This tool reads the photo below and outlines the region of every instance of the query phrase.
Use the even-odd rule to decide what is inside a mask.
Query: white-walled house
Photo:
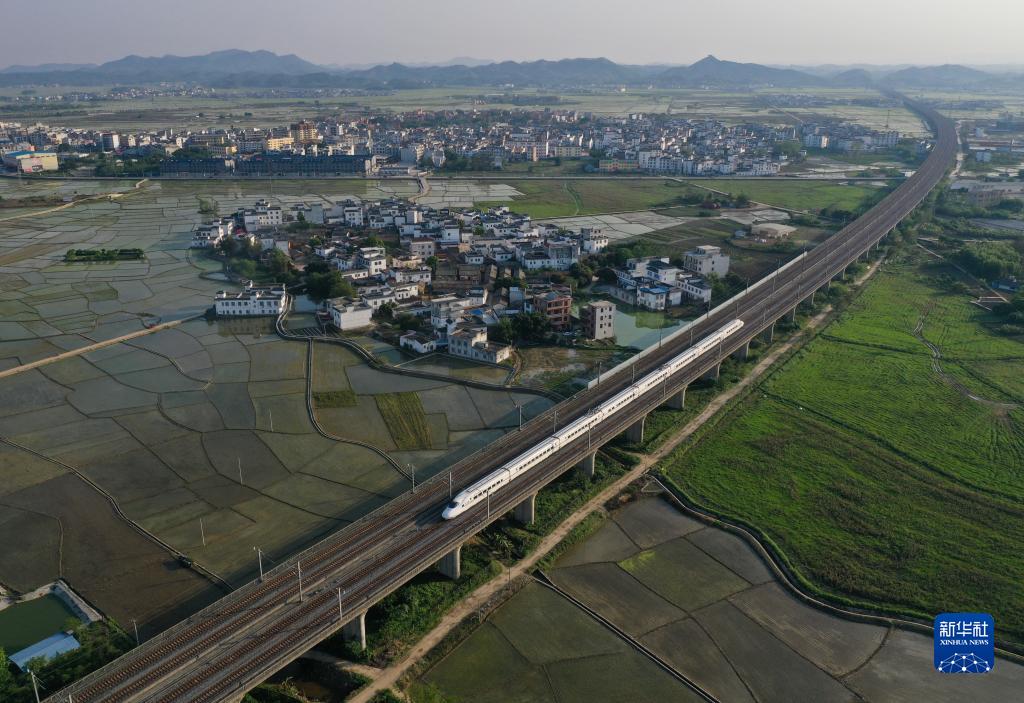
[[[215,295],[215,309],[218,316],[228,317],[241,316],[278,316],[287,308],[288,300],[288,294],[283,284],[272,284],[264,286],[255,286],[251,281],[240,291],[218,291]]]
[[[511,355],[511,347],[487,341],[487,327],[466,327],[458,329],[448,335],[448,352],[454,356],[494,364],[498,364],[508,360]]]
[[[370,325],[372,321],[373,308],[365,302],[343,298],[330,301],[330,311],[333,325],[341,331],[366,327]]]
[[[224,218],[219,221],[197,226],[193,234],[193,238],[191,244],[191,248],[209,248],[215,246],[224,238],[232,235],[235,229],[234,220],[230,218]]]
[[[402,335],[399,339],[401,348],[405,348],[417,353],[422,354],[430,353],[435,351],[437,347],[435,340],[431,338],[414,331],[410,331]]]

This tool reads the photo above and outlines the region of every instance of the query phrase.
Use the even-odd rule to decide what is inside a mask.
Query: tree
[[[306,280],[307,295],[314,301],[319,303],[329,299],[354,296],[355,291],[353,285],[341,275],[339,271],[332,271],[307,273]]]
[[[423,329],[424,321],[421,317],[407,313],[399,313],[394,319],[396,326],[405,331],[420,331]]]
[[[516,332],[515,327],[511,319],[507,316],[502,316],[499,320],[497,325],[488,328],[488,336],[494,341],[507,344],[513,343],[516,338]]]
[[[240,259],[233,262],[232,267],[235,273],[242,278],[251,279],[255,276],[257,269],[256,265],[251,259]]]
[[[389,320],[393,318],[396,307],[396,303],[391,302],[381,304],[374,313],[374,317]]]
[[[305,272],[307,275],[315,273],[327,273],[331,271],[331,267],[326,261],[316,260],[306,265]]]
[[[431,269],[432,273],[436,274],[436,271],[439,261],[437,257],[432,255],[426,259],[426,263]]]
[[[603,267],[597,270],[597,277],[600,282],[607,284],[614,284],[619,279],[613,269],[609,267]]]
[[[735,200],[736,207],[741,208],[746,208],[750,206],[751,200],[748,194],[744,193],[740,193]]]
[[[545,340],[549,334],[551,329],[550,321],[543,313],[537,312],[525,313],[515,316],[513,326],[516,337],[527,341],[539,342]]]
[[[14,691],[17,685],[15,678],[11,671],[11,666],[7,656],[3,648],[0,648],[0,700],[13,700],[15,695]]]
[[[290,258],[280,249],[274,248],[268,253],[266,267],[268,272],[277,279],[285,282],[291,278],[291,272],[292,264]]]
[[[579,262],[572,265],[569,270],[569,274],[574,278],[578,287],[585,287],[591,284],[594,275],[594,271],[590,266],[583,262]]]
[[[957,262],[972,273],[985,279],[992,280],[1019,274],[1022,269],[1022,258],[1013,245],[1007,242],[972,242],[962,247],[955,255]]]
[[[228,257],[232,256],[237,252],[239,243],[234,237],[225,237],[220,240],[217,246],[224,255]]]

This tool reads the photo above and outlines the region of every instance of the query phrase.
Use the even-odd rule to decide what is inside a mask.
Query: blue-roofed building
[[[33,660],[41,657],[48,660],[65,653],[79,648],[80,644],[72,634],[62,632],[51,636],[13,654],[8,657],[20,670],[25,671],[28,663]]]
[[[51,152],[17,151],[8,153],[3,155],[3,166],[25,173],[32,173],[44,171],[53,171],[58,169],[59,165],[57,153]]]

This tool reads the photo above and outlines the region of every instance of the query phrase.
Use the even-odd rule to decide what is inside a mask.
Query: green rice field
[[[692,185],[737,195],[746,194],[754,201],[774,206],[803,211],[815,211],[828,207],[852,211],[883,196],[878,186],[817,181],[784,180],[768,178],[752,179],[735,179],[722,177],[709,179],[687,181]]]
[[[1000,636],[1017,644],[1024,642],[1024,610],[1020,596],[1024,567],[1018,547],[1024,537],[1024,397],[1017,379],[1024,356],[1023,340],[993,335],[985,325],[986,312],[970,304],[966,295],[947,293],[936,283],[938,271],[906,259],[887,264],[844,314],[691,448],[675,452],[663,467],[674,483],[696,503],[761,530],[817,590],[837,599],[877,606],[930,619],[936,612],[979,609],[992,612],[1000,623]],[[925,340],[939,348],[942,358],[935,359]]]
[[[654,209],[681,204],[678,198],[693,192],[689,186],[672,179],[580,179],[525,180],[509,180],[520,195],[515,195],[503,204],[538,219]]]

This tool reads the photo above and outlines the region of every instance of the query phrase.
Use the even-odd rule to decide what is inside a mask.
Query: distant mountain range
[[[0,74],[7,73],[23,73],[27,74],[36,73],[45,73],[75,71],[97,68],[96,64],[53,63],[47,63],[33,66],[15,64],[0,70]]]
[[[267,51],[248,51],[231,49],[198,56],[127,57],[102,64],[45,64],[37,66],[12,65],[0,71],[0,86],[50,84],[76,86],[104,84],[195,83],[216,87],[326,87],[376,89],[455,86],[536,87],[552,88],[614,86],[702,87],[761,87],[868,86],[914,88],[936,87],[973,88],[1020,86],[1021,74],[989,72],[960,65],[875,67],[866,65],[801,67],[775,66],[727,61],[709,56],[689,66],[617,64],[605,58],[582,58],[520,62],[461,58],[436,64],[352,66],[321,66],[292,55],[280,55]]]

